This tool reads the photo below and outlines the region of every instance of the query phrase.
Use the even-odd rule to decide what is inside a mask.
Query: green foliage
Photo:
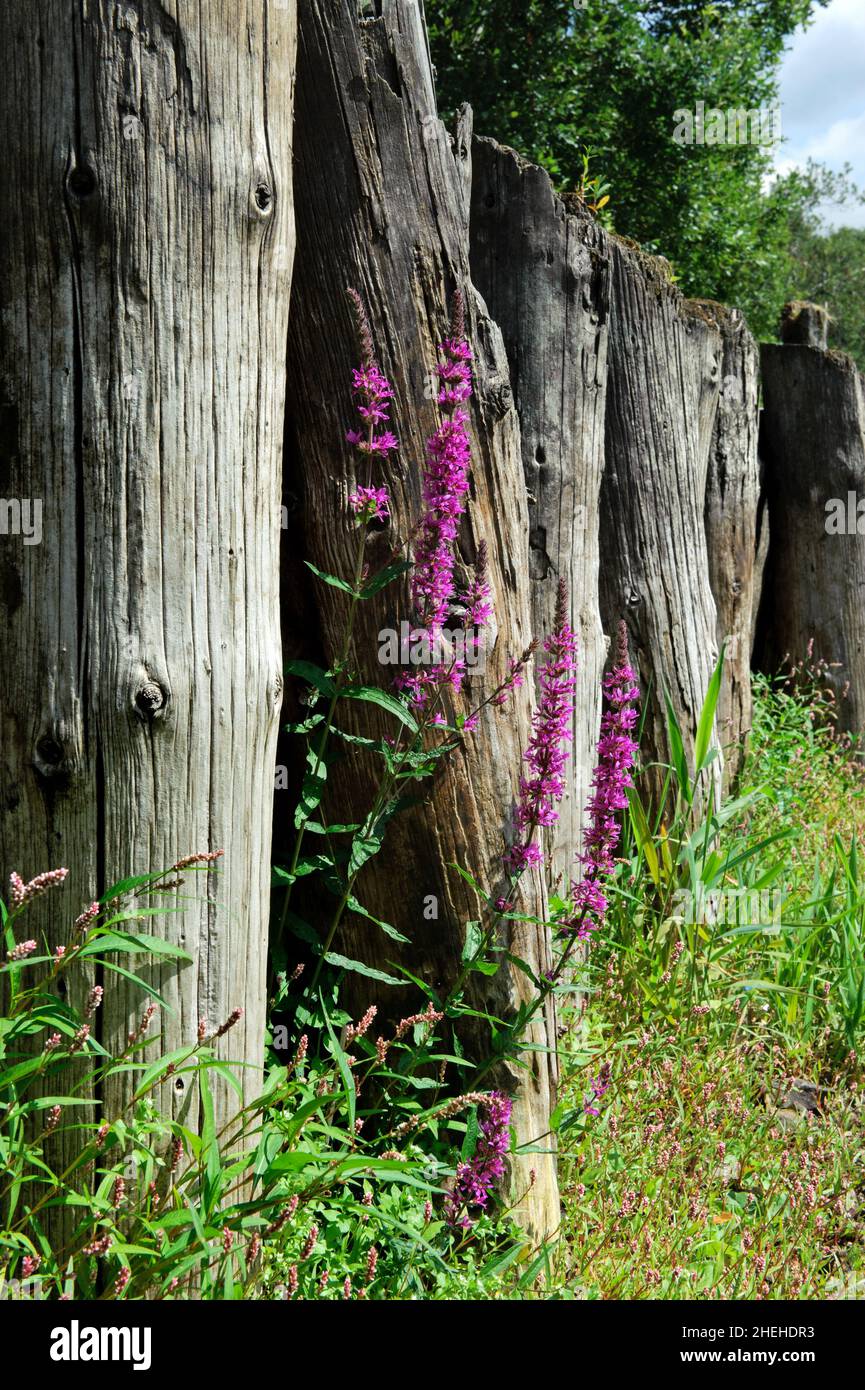
[[[716,2],[648,3],[644,0],[589,0],[583,9],[566,0],[440,0],[429,17],[441,110],[446,113],[467,99],[474,107],[477,133],[495,137],[545,166],[560,189],[583,190],[583,159],[591,146],[593,172],[610,198],[601,215],[615,230],[670,260],[685,294],[736,304],[759,336],[774,338],[781,306],[800,289],[821,299],[841,295],[838,311],[848,325],[855,316],[849,279],[838,267],[838,257],[858,255],[858,237],[830,248],[831,284],[821,274],[815,249],[798,275],[792,248],[793,226],[813,218],[818,201],[813,181],[793,176],[765,190],[773,159],[771,148],[759,145],[677,145],[672,138],[675,110],[694,110],[698,101],[722,110],[769,107],[777,96],[777,71],[785,40],[826,0],[723,0]]]
[[[13,959],[27,905],[0,908],[6,943],[7,1006],[0,1020],[0,1287],[8,1298],[151,1298],[348,1297],[376,1298],[482,1296],[481,1262],[506,1252],[529,1253],[525,1240],[506,1218],[485,1216],[468,1231],[446,1223],[441,1210],[458,1153],[471,1157],[477,1134],[477,1095],[444,1104],[429,1073],[451,1059],[434,1037],[435,1014],[375,1046],[356,1028],[350,1056],[346,1015],[320,997],[307,1016],[314,1042],[305,1033],[289,1065],[272,1055],[263,1092],[217,1132],[212,1085],[217,1078],[241,1095],[235,1066],[217,1058],[214,1043],[235,1024],[240,1011],[170,1055],[161,1053],[151,1003],[121,1052],[109,1052],[89,1031],[102,999],[97,986],[81,1014],[57,995],[57,983],[78,973],[82,960],[116,972],[119,960],[187,960],[183,952],[145,930],[131,933],[116,924],[153,915],[146,899],[161,888],[166,875],[151,874],[117,884],[99,916],[71,933],[66,951],[51,956],[34,948]],[[182,1076],[197,1093],[200,1125],[171,1119],[170,1089]],[[127,1105],[113,1115],[102,1101],[111,1077],[132,1088]],[[62,1208],[68,1224],[65,1245],[47,1235]],[[157,994],[134,969],[123,968],[124,977],[155,999]]]
[[[693,782],[671,768],[666,803],[653,814],[635,792],[618,880],[604,931],[581,975],[590,1008],[573,1018],[555,1127],[558,1132],[565,1225],[548,1293],[591,1298],[716,1299],[861,1297],[865,1276],[860,1200],[862,1049],[865,1036],[865,878],[860,847],[865,818],[865,780],[857,749],[834,734],[835,709],[824,663],[804,661],[776,681],[756,676],[753,736],[740,791],[717,811],[693,818]]]

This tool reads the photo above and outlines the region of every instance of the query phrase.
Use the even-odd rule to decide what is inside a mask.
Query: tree
[[[580,188],[583,152],[588,148],[611,196],[607,214],[615,229],[671,261],[685,293],[737,304],[757,333],[773,334],[778,306],[790,295],[787,209],[762,191],[773,160],[770,146],[757,144],[678,145],[672,140],[675,110],[695,110],[697,102],[726,111],[768,108],[777,97],[777,69],[785,40],[824,0],[727,0],[711,5],[692,0],[675,3],[641,0],[589,0],[583,9],[565,1],[517,3],[512,0],[441,0],[431,21],[432,48],[443,110],[465,99],[473,103],[478,134],[491,135],[546,167],[561,187]]]

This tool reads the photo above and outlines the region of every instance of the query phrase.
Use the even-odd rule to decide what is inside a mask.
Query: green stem
[[[340,655],[337,665],[336,679],[326,715],[324,726],[316,753],[312,776],[317,777],[323,761],[332,728],[336,707],[345,685],[345,678],[359,599],[359,593],[363,567],[366,538],[366,527],[361,527],[355,563],[353,591]],[[307,824],[302,822],[297,831],[292,857],[288,872],[292,876],[296,873]],[[279,927],[279,937],[283,935],[287,919],[294,877],[287,885]]]

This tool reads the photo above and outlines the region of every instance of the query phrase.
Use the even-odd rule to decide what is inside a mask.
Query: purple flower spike
[[[558,818],[558,805],[565,791],[565,774],[568,758],[568,744],[571,740],[576,672],[577,639],[567,620],[567,589],[563,580],[559,584],[554,632],[543,642],[547,658],[540,674],[540,701],[533,717],[532,735],[523,759],[531,772],[520,779],[520,796],[515,816],[516,842],[505,855],[505,867],[515,875],[544,859],[541,849],[533,840],[536,828],[554,825]]]
[[[384,460],[390,452],[398,448],[398,441],[391,431],[377,429],[389,421],[388,404],[395,394],[375,359],[371,328],[361,297],[356,290],[349,288],[348,292],[355,318],[362,361],[361,367],[352,370],[352,386],[363,429],[347,431],[346,441],[369,459],[377,456]]]
[[[386,488],[358,487],[349,497],[349,504],[354,513],[362,520],[368,521],[373,519],[383,521],[389,517],[389,495]]]
[[[492,1092],[484,1106],[485,1114],[479,1124],[479,1135],[475,1154],[469,1162],[458,1164],[454,1188],[447,1201],[446,1212],[449,1223],[467,1229],[473,1224],[465,1208],[470,1207],[486,1209],[491,1192],[505,1174],[505,1159],[510,1147],[511,1100],[501,1092]]]
[[[416,553],[412,587],[412,600],[418,615],[419,625],[434,638],[441,632],[454,597],[454,547],[468,491],[471,459],[467,429],[469,416],[461,406],[472,395],[471,349],[463,337],[464,325],[462,298],[458,293],[454,301],[454,316],[451,335],[439,347],[446,361],[437,366],[440,382],[438,401],[444,412],[442,422],[427,443],[427,457],[423,480],[423,499],[425,506]]]
[[[571,885],[575,910],[569,925],[582,940],[600,926],[607,907],[607,900],[602,890],[603,881],[615,870],[614,853],[620,838],[618,813],[628,807],[627,789],[633,786],[631,770],[638,745],[631,736],[638,717],[634,703],[640,698],[635,675],[629,661],[626,623],[620,622],[615,664],[602,683],[607,706],[601,722],[601,735],[597,750],[598,760],[593,779],[594,791],[589,805],[590,825],[584,837],[585,851],[581,858],[584,868],[581,882]]]

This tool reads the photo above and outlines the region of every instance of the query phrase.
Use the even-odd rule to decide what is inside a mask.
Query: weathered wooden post
[[[224,872],[218,880],[194,879],[159,928],[192,955],[192,966],[149,972],[171,1007],[160,1019],[167,1050],[194,1040],[200,1016],[217,1025],[238,1005],[245,1015],[220,1046],[224,1056],[245,1060],[244,1080],[255,1088],[263,1045],[274,745],[282,688],[278,601],[278,515],[284,394],[284,355],[293,249],[291,133],[295,35],[294,0],[176,0],[170,8],[150,0],[10,0],[4,8],[5,76],[0,95],[8,185],[0,266],[0,493],[41,503],[41,544],[0,538],[2,789],[0,793],[0,867],[29,875],[62,864],[71,870],[65,890],[42,899],[35,923],[60,945],[83,903],[125,875],[164,868],[191,850],[225,849]],[[112,974],[98,1019],[103,1041],[122,1045],[144,1002],[141,992]],[[161,1101],[196,1124],[196,1103],[179,1076]],[[116,1077],[102,1100],[107,1116],[119,1111],[122,1081]],[[77,980],[79,1000],[91,982]]]
[[[382,368],[396,389],[392,423],[401,445],[398,459],[385,478],[392,498],[389,527],[369,543],[372,570],[405,541],[420,512],[420,479],[425,439],[436,425],[432,383],[437,346],[446,332],[448,295],[458,286],[467,299],[467,329],[475,354],[472,494],[463,534],[463,557],[471,564],[481,539],[488,541],[496,623],[484,677],[471,687],[489,693],[531,637],[527,512],[518,427],[501,335],[472,287],[469,266],[470,113],[464,110],[454,143],[437,117],[422,9],[414,0],[383,0],[378,17],[362,21],[352,0],[306,0],[301,10],[297,116],[298,257],[289,336],[289,413],[296,446],[285,484],[299,499],[304,524],[295,541],[319,567],[336,574],[351,573],[355,538],[345,504],[355,471],[351,451],[341,442],[352,415],[349,374],[357,353],[345,286],[356,285],[368,306]],[[478,918],[479,899],[448,865],[462,864],[494,892],[502,882],[502,836],[512,806],[530,724],[531,697],[524,687],[504,713],[485,709],[476,734],[442,771],[424,805],[391,820],[383,851],[366,866],[356,893],[365,907],[412,939],[404,948],[360,915],[347,915],[338,947],[344,954],[390,972],[395,959],[441,990],[458,975],[466,921]],[[511,1183],[528,1223],[537,1234],[553,1232],[560,1218],[548,1129],[555,1070],[552,1052],[536,1051],[529,1071],[513,1075],[517,1142],[541,1151],[521,1153]],[[386,689],[395,672],[377,663],[380,631],[410,617],[407,584],[385,591],[381,605],[367,602],[356,626],[353,661],[365,679]],[[355,756],[327,778],[341,808],[367,809],[373,771]],[[519,971],[506,964],[489,984],[485,1002],[505,1017],[530,987]],[[549,966],[549,942],[544,927],[515,923],[510,949],[540,972]],[[323,587],[315,593],[327,657],[335,651],[344,617],[336,592]],[[375,998],[384,1014],[418,997],[354,975],[357,1008]],[[546,902],[541,879],[526,876],[522,909],[542,918]],[[555,1041],[552,1010],[538,1020],[533,1040],[548,1047]],[[296,649],[298,635],[289,629],[285,641]],[[376,732],[391,731],[383,714]]]
[[[722,354],[721,337],[710,313],[698,302],[685,300],[670,282],[665,263],[611,237],[612,268],[606,424],[606,454],[600,506],[600,597],[605,630],[610,634],[621,617],[627,622],[648,708],[642,743],[643,762],[670,762],[663,688],[667,687],[690,757],[696,726],[718,652],[716,611],[710,584],[704,513],[709,452],[717,407]],[[721,782],[718,759],[710,770],[715,791]],[[653,790],[660,792],[662,773],[651,777]]]
[[[718,644],[725,643],[725,663],[716,719],[719,741],[723,749],[725,785],[731,786],[741,765],[752,712],[750,669],[754,612],[759,596],[757,522],[760,487],[758,456],[758,421],[759,353],[742,315],[738,311],[701,301],[710,310],[722,337],[722,359],[719,397],[709,454],[705,506],[705,521],[710,583],[716,606]]]
[[[558,199],[546,172],[489,139],[474,140],[470,251],[473,277],[504,337],[520,426],[523,465],[529,500],[529,550],[532,614],[536,634],[551,630],[559,578],[567,581],[572,625],[579,636],[579,697],[575,706],[570,783],[558,824],[549,835],[553,879],[563,877],[565,892],[575,873],[584,813],[590,794],[600,716],[600,683],[606,653],[598,604],[598,544],[600,484],[603,467],[609,301],[609,241],[585,207],[572,195]]]
[[[776,671],[786,662],[803,659],[812,640],[814,657],[833,663],[829,673],[838,701],[839,728],[859,734],[865,731],[865,418],[865,383],[853,360],[841,352],[825,350],[825,312],[817,306],[800,306],[795,318],[784,312],[782,345],[763,345],[761,352],[764,402],[761,448],[765,457],[770,536],[755,654],[763,670]],[[804,344],[802,323],[809,325]]]

